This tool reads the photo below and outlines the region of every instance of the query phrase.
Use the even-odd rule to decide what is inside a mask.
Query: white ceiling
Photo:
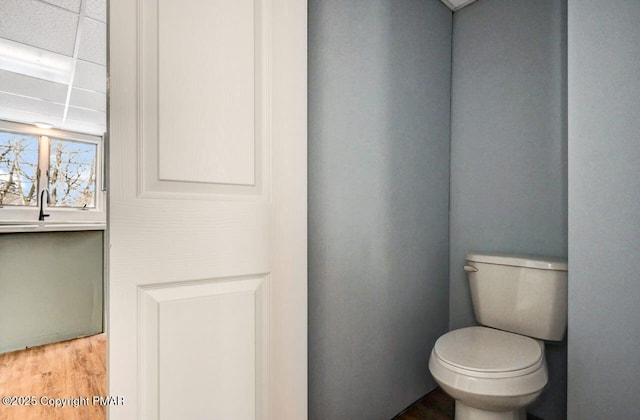
[[[94,134],[103,134],[106,129],[106,0],[0,0],[0,119],[27,123],[40,122],[50,123],[57,128]]]
[[[443,3],[453,11],[456,11],[472,3],[477,0],[441,0]]]

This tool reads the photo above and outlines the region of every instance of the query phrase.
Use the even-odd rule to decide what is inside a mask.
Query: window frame
[[[45,219],[44,224],[67,223],[77,223],[106,224],[106,202],[104,144],[104,136],[53,129],[40,128],[27,124],[0,120],[0,131],[29,135],[38,137],[38,152],[37,203],[36,207],[8,205],[0,206],[0,222],[14,223],[19,222],[31,223],[38,222],[40,207],[40,198],[44,189],[49,188],[50,139],[65,140],[93,144],[97,145],[95,176],[96,180],[95,197],[95,207],[89,208],[55,207],[49,207],[45,204],[44,209],[45,213],[51,215]]]

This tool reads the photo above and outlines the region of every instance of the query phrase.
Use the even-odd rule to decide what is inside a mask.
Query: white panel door
[[[108,393],[115,397],[108,413],[111,419],[303,419],[307,417],[306,174],[306,0],[110,0],[110,179],[108,314]]]

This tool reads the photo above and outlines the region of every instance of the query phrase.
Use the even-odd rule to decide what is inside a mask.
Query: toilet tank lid
[[[466,257],[467,261],[473,262],[511,266],[551,270],[564,271],[568,270],[567,260],[554,257],[541,256],[524,254],[488,253],[469,253]]]

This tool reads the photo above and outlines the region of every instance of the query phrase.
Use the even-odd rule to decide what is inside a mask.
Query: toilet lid
[[[529,337],[485,327],[469,327],[452,331],[439,338],[434,347],[434,353],[441,360],[449,364],[465,370],[495,373],[517,371],[541,364],[544,354],[542,347],[537,341]]]

